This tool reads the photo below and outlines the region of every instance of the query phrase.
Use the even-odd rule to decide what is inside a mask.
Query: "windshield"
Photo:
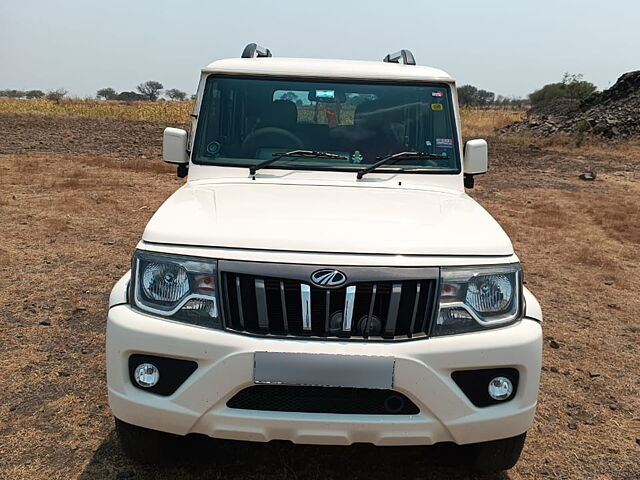
[[[399,84],[280,79],[212,76],[207,79],[194,145],[192,161],[199,164],[251,167],[272,158],[279,153],[300,150],[335,154],[315,157],[306,155],[302,158],[283,156],[264,168],[355,171],[377,162],[380,158],[403,151],[428,153],[424,158],[403,159],[393,164],[381,166],[377,171],[399,171],[434,173],[459,173],[457,133],[449,86],[445,84]]]

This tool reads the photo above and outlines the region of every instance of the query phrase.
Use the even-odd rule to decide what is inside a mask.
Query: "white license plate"
[[[254,383],[259,384],[271,384],[317,386],[366,388],[375,389],[391,389],[393,385],[395,359],[391,357],[355,355],[343,355],[269,352],[254,352]]]

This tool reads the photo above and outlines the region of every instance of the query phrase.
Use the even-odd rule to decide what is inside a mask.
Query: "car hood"
[[[509,238],[493,218],[478,204],[462,191],[413,189],[404,187],[384,187],[250,183],[188,183],[177,191],[159,208],[146,227],[142,240],[154,243],[267,250],[369,254],[422,255],[510,255],[514,252]]]

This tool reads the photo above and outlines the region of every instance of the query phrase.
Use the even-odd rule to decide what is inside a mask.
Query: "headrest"
[[[274,100],[261,117],[261,126],[289,127],[294,126],[297,122],[297,107],[292,101],[286,100]]]
[[[373,125],[380,115],[379,111],[383,109],[382,103],[378,100],[371,100],[357,105],[354,114],[354,125],[364,126],[366,125],[370,126]]]

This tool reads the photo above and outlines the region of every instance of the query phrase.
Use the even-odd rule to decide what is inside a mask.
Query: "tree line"
[[[129,101],[133,100],[148,101],[157,101],[163,93],[169,99],[175,101],[183,101],[187,99],[187,93],[178,89],[174,88],[164,90],[164,86],[160,82],[151,80],[142,83],[137,86],[135,91],[124,91],[119,93],[114,89],[110,87],[99,89],[96,94],[96,98],[107,100],[120,100]],[[192,94],[191,99],[196,97]]]
[[[176,101],[182,101],[186,100],[188,96],[186,92],[173,88],[164,90],[164,86],[159,82],[150,80],[142,83],[137,86],[135,91],[128,91],[118,92],[114,89],[110,87],[99,89],[96,93],[96,99],[131,101],[156,101],[164,94],[168,99]],[[69,92],[65,89],[61,88],[45,92],[41,90],[20,90],[12,89],[0,90],[0,97],[15,98],[37,99],[44,98],[58,102],[64,98]],[[189,98],[195,99],[195,94]]]
[[[510,97],[505,97],[486,90],[480,89],[472,85],[463,85],[457,88],[459,104],[465,106],[512,106],[521,107],[528,104],[535,106],[550,102],[559,101],[578,103],[585,99],[597,90],[597,86],[592,83],[584,80],[582,74],[575,74],[565,73],[561,81],[544,85],[544,86],[528,95],[527,98]]]
[[[583,74],[575,74],[565,73],[561,81],[548,84],[529,94],[527,98],[507,97],[470,85],[463,85],[457,88],[459,104],[465,106],[508,106],[521,107],[528,104],[535,106],[550,102],[562,101],[576,104],[585,99],[597,90],[596,85],[583,79]],[[186,92],[173,88],[165,90],[163,84],[157,81],[149,80],[138,85],[135,91],[126,91],[118,92],[110,87],[99,89],[96,93],[96,98],[105,100],[140,101],[157,101],[163,95],[173,101],[185,101],[188,96]],[[41,90],[0,90],[0,97],[36,99],[44,98],[58,102],[67,95],[68,91],[62,88],[45,92]],[[292,92],[286,92],[281,98],[291,94],[297,101],[297,96]],[[194,100],[196,95],[191,95],[189,99]]]
[[[51,90],[45,92],[41,90],[25,90],[27,91],[11,89],[7,89],[5,90],[0,90],[0,97],[15,98],[21,98],[34,99],[45,98],[50,100],[54,100],[58,101],[68,94],[67,90],[63,89],[59,89]]]

